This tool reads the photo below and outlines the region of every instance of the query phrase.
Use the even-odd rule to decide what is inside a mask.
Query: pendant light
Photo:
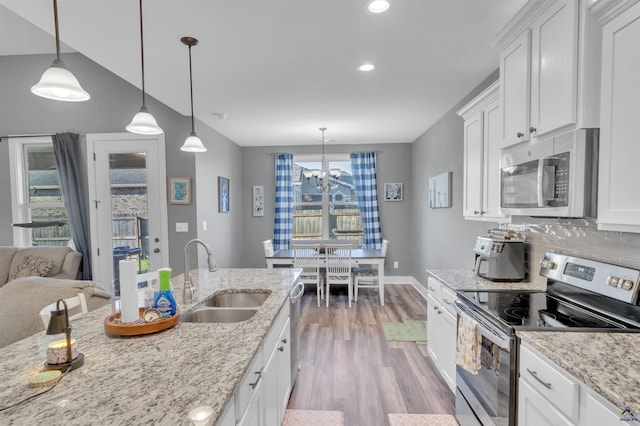
[[[131,122],[126,126],[126,130],[132,133],[147,135],[155,135],[162,134],[163,130],[158,125],[152,114],[147,110],[145,102],[145,88],[144,65],[144,53],[143,30],[142,0],[139,0],[140,18],[140,34],[141,56],[142,82],[142,106],[137,114],[136,113]]]
[[[315,188],[319,192],[323,192],[332,189],[336,189],[339,184],[338,179],[342,176],[342,172],[339,168],[325,169],[325,137],[324,135],[327,128],[322,127],[318,129],[322,132],[322,154],[321,165],[322,169],[305,170],[302,175],[307,179],[308,185]]]
[[[31,88],[31,92],[36,95],[49,99],[61,101],[74,102],[86,101],[90,99],[90,95],[82,88],[74,75],[69,71],[64,63],[60,58],[60,44],[57,5],[57,0],[53,0],[55,28],[56,46],[56,52],[57,56],[53,63],[43,74],[39,82]]]
[[[203,144],[199,137],[195,133],[194,119],[193,96],[192,70],[191,51],[192,46],[198,45],[198,40],[192,37],[187,36],[180,39],[182,43],[188,46],[189,50],[189,62],[190,84],[191,112],[191,121],[192,129],[190,135],[186,139],[180,150],[188,152],[206,152],[207,148]]]

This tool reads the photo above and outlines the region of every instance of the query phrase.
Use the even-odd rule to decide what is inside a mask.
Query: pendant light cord
[[[142,0],[139,0],[140,17],[140,35],[141,55],[141,59],[142,81],[142,107],[145,107],[145,77],[144,54],[143,31],[143,25]]]
[[[59,34],[58,15],[57,4],[57,0],[53,0],[54,10],[55,33],[56,43],[56,49],[57,59],[60,60],[60,39]]]
[[[192,45],[190,43],[189,46],[189,62],[190,84],[190,88],[191,110],[191,115],[192,133],[195,133],[194,116],[193,95],[192,73],[192,68],[191,49]]]

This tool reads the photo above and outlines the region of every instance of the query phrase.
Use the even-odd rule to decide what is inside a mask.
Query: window
[[[15,246],[49,245],[66,246],[71,238],[71,234],[68,222],[68,218],[60,188],[51,137],[34,137],[32,138],[9,138],[13,222],[15,224],[32,224],[24,227],[14,226],[14,242]],[[36,228],[33,224],[41,225]]]
[[[362,245],[363,235],[363,228],[348,154],[325,156],[324,165],[321,156],[294,156],[293,180],[294,194],[293,239],[323,239],[356,240],[358,245]],[[321,169],[328,170],[334,168],[341,169],[340,178],[330,180],[332,184],[329,190],[324,191],[313,186],[314,178],[309,181],[303,175],[304,171]]]

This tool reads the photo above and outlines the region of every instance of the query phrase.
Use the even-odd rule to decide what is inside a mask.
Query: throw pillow
[[[35,256],[27,256],[22,264],[18,265],[15,272],[9,276],[9,280],[13,280],[21,277],[32,276],[39,276],[43,277],[47,276],[53,265],[53,260],[46,259]]]

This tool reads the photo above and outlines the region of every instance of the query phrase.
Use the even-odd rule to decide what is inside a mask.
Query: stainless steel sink
[[[241,308],[260,307],[268,297],[270,293],[268,292],[226,292],[224,293],[217,294],[210,298],[204,301],[204,305],[210,307]]]
[[[194,310],[189,311],[182,315],[181,320],[183,322],[214,323],[233,323],[247,320],[254,316],[258,309],[227,309],[205,308],[197,308]]]

